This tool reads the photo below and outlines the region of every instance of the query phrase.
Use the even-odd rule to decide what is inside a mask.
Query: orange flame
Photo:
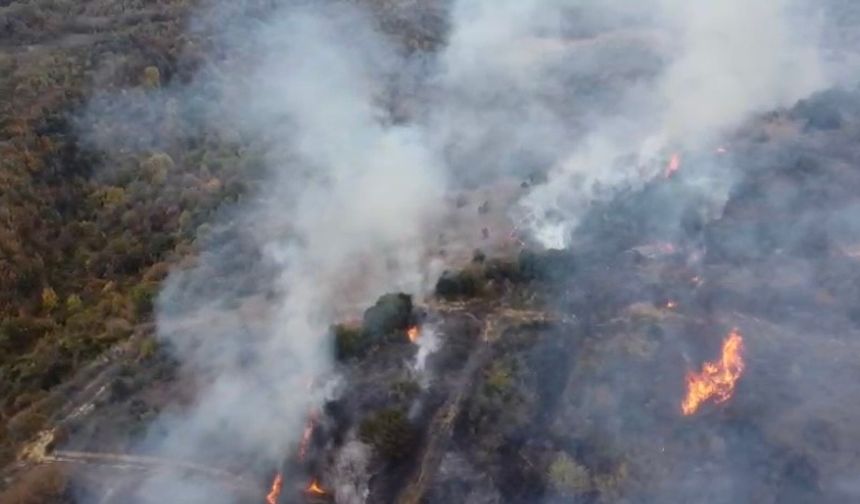
[[[678,303],[675,301],[671,300],[667,301],[665,308],[669,310],[673,310],[678,307]]]
[[[272,484],[270,492],[267,494],[266,499],[267,504],[277,504],[278,499],[282,490],[283,478],[279,472],[275,477],[275,478]]]
[[[418,327],[416,326],[411,326],[407,331],[407,335],[410,342],[414,344],[417,344],[420,335],[420,331]]]
[[[679,153],[673,153],[664,171],[664,178],[670,178],[676,172],[680,169],[681,165],[681,157]]]
[[[313,479],[309,485],[306,489],[307,492],[314,495],[326,495],[327,492],[322,488],[316,479]]]
[[[723,343],[720,361],[704,362],[701,373],[689,372],[686,377],[687,387],[687,394],[681,405],[683,415],[688,416],[694,414],[705,401],[712,399],[715,404],[723,403],[730,399],[733,393],[737,382],[743,373],[745,365],[742,354],[744,350],[743,338],[737,329],[733,329]]]

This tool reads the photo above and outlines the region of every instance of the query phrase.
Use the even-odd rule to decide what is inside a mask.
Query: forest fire
[[[674,300],[670,300],[666,302],[665,307],[668,310],[673,310],[677,308],[678,307],[678,303]]]
[[[673,176],[675,172],[679,170],[681,166],[681,157],[679,153],[673,153],[664,171],[664,178],[669,178]]]
[[[416,326],[411,326],[407,331],[407,335],[410,342],[416,345],[420,336],[420,329]]]
[[[282,474],[278,473],[273,481],[270,491],[266,497],[266,504],[277,504],[280,494],[282,490],[283,479]]]
[[[694,415],[704,401],[713,400],[716,405],[725,402],[731,398],[736,385],[744,370],[743,349],[743,337],[737,329],[733,329],[723,343],[721,356],[718,361],[704,362],[701,373],[691,372],[686,376],[687,388],[687,394],[681,405],[681,409],[684,416]]]
[[[328,494],[322,487],[316,479],[313,479],[306,489],[306,492],[313,495],[322,496]]]

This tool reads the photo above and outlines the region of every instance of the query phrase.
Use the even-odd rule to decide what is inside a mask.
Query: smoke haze
[[[217,129],[219,121],[234,125],[261,148],[265,176],[247,200],[220,214],[209,233],[198,240],[203,248],[194,266],[175,270],[167,281],[157,305],[158,334],[201,387],[192,404],[160,417],[140,445],[145,452],[189,460],[214,460],[271,472],[295,451],[308,413],[330,393],[333,371],[329,326],[389,291],[405,291],[421,297],[456,255],[439,253],[442,247],[469,251],[482,244],[479,233],[458,233],[468,219],[451,210],[452,195],[507,178],[528,182],[504,216],[544,248],[565,248],[590,209],[621,191],[640,188],[661,176],[672,152],[710,152],[726,143],[734,130],[755,115],[789,105],[835,82],[837,74],[820,52],[821,28],[828,20],[816,1],[782,0],[701,2],[678,0],[610,1],[558,0],[455,0],[448,6],[430,1],[431,16],[443,17],[440,48],[429,51],[411,51],[378,24],[373,10],[359,2],[279,2],[262,18],[247,18],[242,4],[217,5],[201,12],[199,22],[220,23],[218,49],[240,55],[227,65],[207,67],[194,82],[164,89],[152,105],[160,111],[168,101],[205,100],[203,124]],[[720,215],[739,172],[732,162],[703,156],[677,188],[679,204],[667,226],[680,234],[682,210],[692,204],[713,218]],[[142,502],[231,502],[220,490],[174,476],[153,476],[135,495]],[[352,482],[337,491],[346,502],[362,502],[365,447],[353,444],[336,469]],[[101,102],[94,101],[88,114],[104,113]]]

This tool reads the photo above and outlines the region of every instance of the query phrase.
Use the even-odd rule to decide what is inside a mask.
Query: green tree
[[[548,480],[553,489],[560,494],[571,497],[585,494],[592,490],[592,484],[588,469],[574,460],[566,452],[559,452],[553,460],[548,469]]]
[[[404,411],[399,409],[384,409],[371,415],[363,420],[359,428],[359,436],[361,440],[373,446],[380,455],[389,460],[396,460],[404,458],[410,454],[415,445],[417,438],[415,430],[408,420]]]
[[[79,295],[74,294],[70,294],[67,298],[65,303],[67,312],[71,314],[77,312],[83,307],[83,303]]]
[[[136,317],[141,318],[147,316],[152,312],[153,306],[153,301],[157,293],[157,284],[151,283],[140,283],[131,290],[130,295],[134,312]]]
[[[142,84],[145,88],[150,89],[154,89],[160,87],[161,83],[161,76],[160,72],[158,68],[154,66],[149,66],[144,69],[142,80]]]
[[[153,154],[141,163],[141,168],[144,173],[150,182],[157,185],[162,185],[166,180],[169,173],[174,170],[175,164],[173,160],[168,154],[162,152],[158,152]]]

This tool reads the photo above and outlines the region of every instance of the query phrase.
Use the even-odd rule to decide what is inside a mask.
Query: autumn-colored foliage
[[[170,265],[183,255],[194,252],[198,228],[225,199],[236,200],[244,187],[238,180],[241,167],[235,147],[180,120],[167,109],[153,109],[156,98],[172,80],[192,74],[207,34],[190,44],[184,31],[189,0],[159,0],[151,2],[39,2],[24,0],[16,3],[23,15],[4,25],[0,67],[0,460],[14,453],[13,444],[51,418],[51,411],[30,412],[28,408],[89,361],[133,333],[137,325],[150,319],[159,285]],[[120,148],[100,141],[105,132],[147,142]],[[75,26],[75,44],[65,44],[64,27]],[[147,122],[129,120],[129,114],[148,118]],[[111,20],[102,26],[89,22],[93,19]],[[113,97],[123,97],[121,107]]]

